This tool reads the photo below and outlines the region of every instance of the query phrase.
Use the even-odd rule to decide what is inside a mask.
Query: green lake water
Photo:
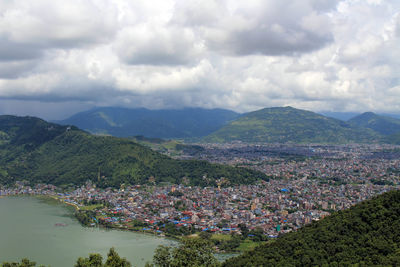
[[[119,256],[127,258],[135,266],[142,266],[152,259],[153,253],[158,245],[173,245],[174,241],[150,235],[123,231],[83,227],[73,216],[73,209],[56,201],[39,199],[34,197],[2,197],[0,201],[0,263],[6,261],[19,261],[25,257],[38,263],[55,267],[62,267],[73,266],[78,257],[88,257],[89,253],[100,253],[105,258],[110,247],[115,247]],[[59,223],[67,226],[54,226]]]

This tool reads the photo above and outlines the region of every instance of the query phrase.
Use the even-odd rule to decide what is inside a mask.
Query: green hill
[[[371,129],[383,135],[390,135],[400,133],[400,120],[391,117],[379,115],[371,112],[366,112],[351,119],[347,122],[357,126]]]
[[[189,161],[175,160],[160,154],[131,140],[107,136],[95,136],[72,127],[48,123],[42,120],[30,117],[25,118],[10,116],[0,116],[0,129],[3,142],[0,146],[0,183],[11,183],[17,180],[27,180],[33,182],[51,183],[56,185],[69,184],[81,184],[90,179],[95,181],[99,186],[118,186],[122,183],[137,184],[168,182],[175,183],[180,183],[184,181],[192,185],[215,185],[215,180],[224,177],[229,180],[231,184],[243,184],[252,183],[260,179],[268,179],[265,175],[259,172],[243,168],[236,168],[223,165],[213,164],[203,161]]]
[[[303,227],[299,231],[286,234],[241,256],[229,259],[223,264],[230,267],[237,266],[400,266],[400,191],[392,191],[376,197],[368,201],[363,202],[347,210],[338,212],[322,220]]]
[[[95,134],[106,134],[121,137],[128,137],[142,135],[147,137],[160,138],[184,138],[203,137],[215,131],[228,122],[238,117],[240,115],[232,111],[220,109],[214,109],[188,108],[177,110],[150,110],[142,108],[134,109],[111,107],[102,107],[78,113],[69,118],[57,123],[73,125]]]
[[[278,142],[283,143],[287,142],[302,143],[356,143],[375,142],[379,140],[379,135],[369,129],[355,127],[345,122],[335,119],[323,116],[312,112],[288,107],[278,107],[274,108],[268,108],[248,113],[242,116],[203,139],[206,142],[229,142],[233,141],[254,142]]]

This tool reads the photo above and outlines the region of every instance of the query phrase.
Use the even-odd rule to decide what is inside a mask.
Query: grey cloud
[[[34,59],[41,57],[43,54],[42,50],[36,45],[28,43],[19,43],[11,42],[4,37],[0,37],[0,61],[14,61]]]
[[[171,20],[169,24],[176,25],[183,25],[192,27],[211,26],[216,26],[216,24],[221,18],[229,14],[226,5],[224,5],[224,1],[212,0],[201,0],[199,1],[178,1],[174,8],[174,15]]]
[[[258,15],[254,18],[256,22],[254,26],[248,29],[236,30],[231,31],[227,40],[227,46],[232,48],[235,53],[241,55],[261,54],[266,55],[288,55],[305,53],[320,49],[328,43],[333,42],[333,36],[329,17],[308,5],[307,1],[296,2],[290,1],[280,1],[279,3],[275,2],[261,6]],[[254,19],[250,17],[249,20]]]
[[[7,62],[1,62],[1,59],[0,62],[0,79],[16,79],[23,76],[23,75],[27,75],[30,71],[37,63],[35,60],[26,60]]]
[[[204,1],[209,4],[193,4],[193,2],[187,2],[178,6],[171,22],[198,29],[198,35],[202,35],[208,46],[212,49],[222,53],[242,56],[258,54],[267,55],[290,55],[311,52],[319,49],[333,41],[333,35],[331,30],[330,19],[327,13],[336,7],[337,1],[319,1],[315,0],[301,1],[256,1],[250,3],[244,2],[236,2],[236,8],[230,10],[228,6],[222,5],[221,3],[228,5],[229,1],[214,3],[217,1]]]
[[[76,102],[66,101],[62,103],[58,102],[47,102],[28,100],[29,101],[21,100],[16,100],[0,99],[0,114],[6,114],[24,116],[34,116],[42,118],[48,120],[60,120],[68,117],[78,112],[90,109],[90,108],[94,107],[93,103],[87,102]]]
[[[301,29],[289,29],[279,33],[269,29],[264,29],[256,28],[249,31],[238,32],[232,35],[228,42],[230,47],[236,54],[243,55],[259,54],[270,55],[290,55],[310,52],[321,48],[334,39],[331,35],[322,36],[306,31],[301,31]]]
[[[201,41],[200,44],[190,29],[187,29],[171,27],[162,28],[156,27],[139,27],[123,30],[119,35],[115,48],[122,62],[133,65],[181,65],[188,64],[197,60],[202,48]]]
[[[338,0],[311,0],[310,3],[316,10],[323,11],[329,11],[335,8],[340,1]]]
[[[397,37],[399,37],[400,39],[400,14],[398,14],[397,17],[396,29],[396,33]]]
[[[22,0],[16,0],[0,5],[0,61],[22,60],[40,58],[49,49],[66,49],[86,47],[95,44],[107,42],[111,41],[116,30],[117,22],[116,13],[113,11],[112,4],[107,1],[79,1],[71,0],[66,2],[57,0],[52,1],[46,0],[26,2]]]

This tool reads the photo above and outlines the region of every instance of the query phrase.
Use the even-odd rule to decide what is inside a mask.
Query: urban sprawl
[[[0,187],[0,196],[25,194],[46,195],[56,198],[74,206],[78,209],[89,212],[90,225],[104,225],[112,227],[152,232],[163,236],[173,229],[174,234],[188,234],[198,232],[210,232],[232,234],[242,234],[243,226],[250,230],[261,230],[266,236],[273,237],[297,229],[315,220],[319,220],[335,211],[348,208],[359,202],[381,193],[399,188],[400,164],[400,147],[383,145],[348,145],[338,146],[265,144],[253,145],[236,143],[224,145],[196,145],[179,155],[180,158],[191,158],[251,168],[264,172],[271,179],[251,185],[231,185],[225,181],[218,187],[196,187],[184,185],[124,185],[119,189],[98,189],[95,184],[89,181],[80,187],[61,190],[55,186],[41,184],[30,186],[23,182],[19,182],[13,187]]]

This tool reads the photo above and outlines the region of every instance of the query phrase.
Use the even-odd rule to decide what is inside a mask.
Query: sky
[[[134,0],[0,0],[0,114],[32,115],[48,119],[62,119],[77,112],[97,106],[143,107],[154,109],[191,107],[222,108],[245,112],[273,106],[288,106],[315,111],[400,113],[400,1],[366,0],[295,0]]]

